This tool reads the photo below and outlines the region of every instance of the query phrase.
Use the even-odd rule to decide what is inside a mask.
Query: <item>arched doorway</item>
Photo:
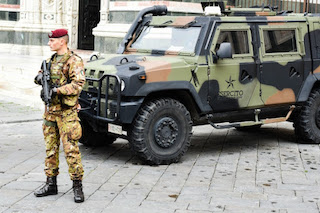
[[[100,20],[100,0],[80,0],[79,3],[79,17],[78,38],[78,49],[91,50],[95,49],[94,48],[94,37],[92,33],[92,29],[97,26]]]

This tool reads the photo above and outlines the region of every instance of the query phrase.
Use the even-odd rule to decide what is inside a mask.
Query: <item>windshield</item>
[[[137,49],[152,50],[166,51],[183,52],[187,52],[194,53],[197,42],[200,32],[201,28],[199,27],[180,28],[168,27],[163,27],[147,26],[143,28],[143,29],[139,37],[132,43],[131,48]]]

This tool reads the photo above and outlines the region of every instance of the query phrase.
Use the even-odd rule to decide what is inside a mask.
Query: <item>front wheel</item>
[[[187,150],[190,145],[192,130],[192,120],[189,112],[183,104],[176,100],[169,98],[162,99],[153,100],[147,103],[141,108],[136,117],[131,131],[129,137],[131,147],[137,155],[149,164],[153,164],[157,165],[162,164],[168,164],[179,161],[179,160]]]
[[[294,122],[295,132],[299,142],[306,143],[312,143],[319,144],[320,142],[320,89],[318,88],[319,89],[314,89],[310,94],[309,98],[308,99],[303,106],[298,116],[296,117]]]

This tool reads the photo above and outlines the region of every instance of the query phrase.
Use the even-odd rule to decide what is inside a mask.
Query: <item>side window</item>
[[[270,53],[297,52],[297,46],[296,39],[295,30],[263,30],[264,43],[265,49],[265,53]]]
[[[232,49],[232,54],[248,54],[249,52],[249,48],[247,31],[221,31],[217,41],[215,50],[216,52],[219,48],[221,43],[222,43],[226,42],[231,43]]]

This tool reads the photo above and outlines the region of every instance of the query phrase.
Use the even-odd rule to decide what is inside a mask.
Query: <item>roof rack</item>
[[[262,5],[258,5],[252,6],[248,8],[232,8],[230,7],[226,10],[223,13],[229,16],[273,16],[277,15],[277,12],[275,10],[279,9],[278,8],[277,6],[271,6],[269,5],[265,6],[263,2]]]
[[[286,15],[292,12],[293,11],[282,11],[278,12],[275,10],[278,10],[278,6],[263,5],[265,4],[263,2],[262,5],[258,5],[252,6],[248,8],[235,7],[231,6],[225,6],[223,1],[218,0],[218,1],[203,2],[201,3],[206,15],[218,15],[218,16],[222,14],[228,16],[267,16]],[[219,7],[221,12],[220,14],[217,8],[218,7]]]
[[[278,14],[274,11],[269,10],[271,9],[252,8],[230,8],[226,10],[223,13],[228,16],[274,16]]]

